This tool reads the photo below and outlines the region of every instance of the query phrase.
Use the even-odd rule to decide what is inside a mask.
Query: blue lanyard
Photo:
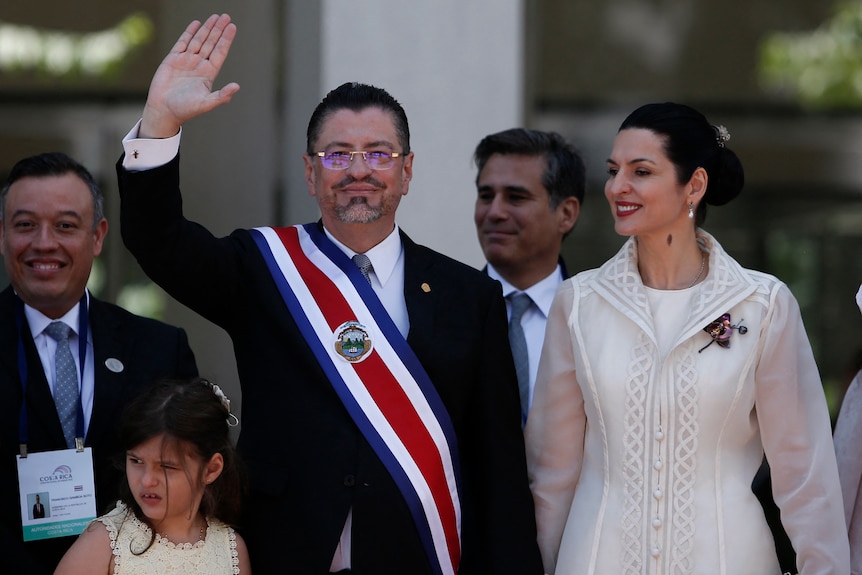
[[[28,368],[24,341],[24,337],[31,337],[31,333],[24,333],[24,302],[16,296],[17,303],[16,308],[16,320],[18,335],[18,343],[17,348],[19,376],[22,388],[22,400],[19,417],[19,442],[22,446],[22,453],[28,440],[27,394],[28,376]],[[84,438],[84,415],[81,394],[85,364],[88,332],[88,311],[87,296],[86,291],[79,303],[78,347],[80,372],[79,383],[79,399],[77,408],[76,427],[76,438]]]

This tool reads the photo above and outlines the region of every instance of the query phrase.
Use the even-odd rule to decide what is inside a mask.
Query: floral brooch
[[[748,328],[740,323],[736,325],[731,324],[731,318],[729,313],[725,313],[717,319],[707,325],[703,330],[710,335],[711,341],[699,350],[698,354],[714,343],[718,343],[719,347],[730,348],[730,339],[735,328],[741,335],[747,334]]]

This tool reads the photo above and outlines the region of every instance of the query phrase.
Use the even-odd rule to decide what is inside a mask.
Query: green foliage
[[[759,58],[760,81],[765,89],[779,93],[796,100],[804,107],[822,109],[862,109],[862,1],[837,3],[833,16],[814,31],[799,33],[772,33],[761,43]]]
[[[113,27],[100,31],[83,33],[41,29],[0,22],[0,73],[28,73],[49,79],[108,78],[117,74],[130,54],[150,42],[154,35],[154,25],[149,17],[142,13],[133,13]]]

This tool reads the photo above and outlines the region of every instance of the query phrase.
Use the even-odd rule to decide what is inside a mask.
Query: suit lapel
[[[6,394],[10,394],[16,387],[20,391],[19,377],[17,367],[17,349],[18,340],[15,313],[15,303],[12,288],[8,287],[0,296],[0,370],[2,387]],[[12,393],[9,397],[18,397],[21,395]]]
[[[34,451],[65,447],[65,441],[51,391],[25,317],[22,317],[23,325],[20,333],[27,363],[27,398],[29,430],[38,430],[28,436],[28,443]],[[9,389],[12,397],[17,398],[15,410],[16,422],[20,408],[21,387],[20,372],[18,366],[19,334],[16,314],[17,300],[10,286],[0,295],[0,307],[3,317],[0,343],[3,377],[15,390]]]
[[[568,270],[565,262],[561,254],[558,258],[559,267],[563,280],[567,280],[571,276]]]
[[[107,305],[91,296],[89,313],[90,327],[93,341],[94,375],[94,392],[93,407],[87,436],[88,444],[92,443],[93,439],[111,431],[106,427],[111,419],[110,414],[120,407],[120,398],[123,380],[123,370],[118,373],[107,368],[106,362],[111,359],[123,361],[128,342],[123,336],[125,332],[122,321]]]
[[[420,341],[427,341],[433,337],[434,318],[439,290],[434,290],[434,280],[431,276],[430,269],[434,263],[427,257],[427,253],[422,250],[403,232],[400,232],[404,251],[405,262],[404,267],[404,295],[410,323],[408,337],[408,342],[414,350],[422,347]]]

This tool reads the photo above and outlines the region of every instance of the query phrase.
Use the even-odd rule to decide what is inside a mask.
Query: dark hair
[[[393,116],[393,120],[399,144],[402,148],[399,152],[405,154],[410,152],[410,138],[408,122],[405,111],[399,102],[383,89],[370,85],[354,82],[348,82],[330,91],[317,106],[311,116],[307,129],[307,146],[306,153],[310,155],[317,152],[313,147],[319,137],[324,121],[331,115],[343,109],[359,112],[368,108],[376,107],[388,112]]]
[[[245,473],[229,435],[229,420],[236,420],[223,401],[220,389],[206,379],[196,378],[189,380],[162,379],[148,387],[127,406],[119,434],[123,454],[160,434],[164,436],[163,450],[172,449],[179,455],[186,455],[206,463],[218,452],[224,459],[223,470],[216,480],[205,486],[199,510],[206,517],[214,517],[230,525],[236,525],[239,518],[241,502],[245,492]],[[155,530],[133,497],[126,479],[120,486],[120,499],[133,510],[138,518]],[[197,479],[186,473],[191,484]],[[125,464],[122,471],[125,479]]]
[[[89,188],[93,199],[94,215],[93,230],[104,217],[104,201],[102,193],[90,172],[82,165],[67,155],[61,152],[47,152],[19,160],[13,167],[6,181],[0,191],[0,221],[5,221],[5,206],[8,192],[13,183],[23,178],[32,177],[36,178],[54,176],[60,176],[71,173],[80,178]]]
[[[665,153],[676,168],[679,184],[688,182],[695,170],[701,166],[708,174],[708,183],[704,196],[697,209],[696,225],[701,225],[706,219],[706,204],[719,206],[728,203],[740,193],[744,185],[744,172],[741,162],[734,152],[725,146],[725,142],[720,136],[719,127],[710,124],[703,114],[686,105],[669,102],[644,105],[634,111],[623,122],[618,131],[634,128],[647,129],[663,138]]]
[[[481,140],[474,153],[474,162],[477,167],[477,184],[484,166],[493,154],[508,155],[542,156],[546,161],[546,167],[542,177],[542,183],[549,193],[551,209],[555,209],[565,197],[575,197],[582,204],[584,200],[585,186],[585,165],[577,149],[556,132],[548,132],[519,128],[513,128],[489,135]]]

